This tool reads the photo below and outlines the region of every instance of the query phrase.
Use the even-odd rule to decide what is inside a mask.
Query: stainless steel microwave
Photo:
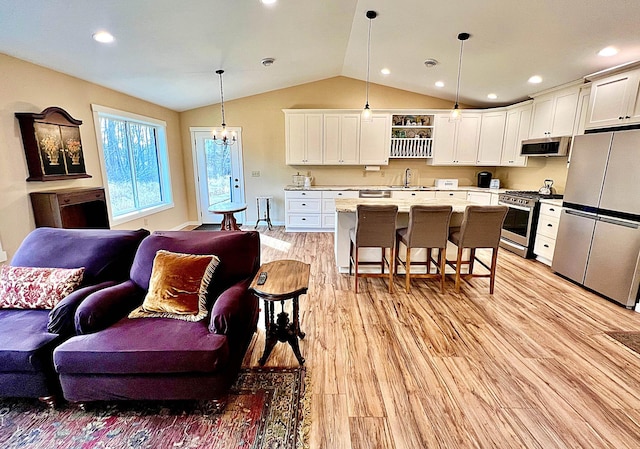
[[[563,136],[561,137],[554,137],[534,139],[523,140],[520,153],[521,156],[567,156],[571,140],[571,136]]]

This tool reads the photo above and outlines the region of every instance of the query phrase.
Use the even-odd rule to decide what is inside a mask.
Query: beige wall
[[[298,173],[313,175],[316,185],[385,185],[400,184],[406,168],[412,168],[414,185],[433,185],[434,178],[458,178],[460,185],[475,185],[477,172],[487,169],[503,180],[502,184],[508,188],[529,189],[538,189],[546,178],[555,179],[558,186],[563,186],[566,175],[566,157],[559,160],[531,158],[531,167],[514,169],[490,167],[434,167],[426,165],[425,161],[405,159],[393,160],[378,172],[365,172],[363,167],[309,166],[286,166],[285,159],[284,109],[307,108],[352,109],[361,107],[364,102],[365,84],[360,81],[343,77],[336,77],[231,101],[225,102],[225,115],[228,126],[242,126],[246,200],[248,204],[247,221],[255,221],[255,195],[273,195],[275,203],[272,208],[272,220],[284,222],[284,186],[291,184],[291,175]],[[373,109],[414,109],[449,108],[453,105],[448,101],[373,84],[370,89],[370,103]],[[193,165],[189,127],[217,126],[221,123],[220,106],[217,104],[181,113],[182,139],[185,156],[185,168]],[[189,220],[198,220],[194,179],[188,169],[185,177],[189,206]],[[258,179],[251,177],[252,171],[260,171],[261,175]]]
[[[117,227],[122,228],[172,229],[198,219],[189,127],[217,127],[221,122],[219,104],[179,113],[33,64],[0,54],[0,194],[0,247],[11,257],[27,233],[35,227],[29,197],[29,192],[59,188],[103,185],[100,169],[91,107],[93,103],[155,118],[166,121],[175,208]],[[226,104],[226,118],[229,126],[242,126],[243,137],[245,185],[249,222],[255,220],[255,195],[274,195],[273,219],[281,223],[284,219],[284,186],[291,183],[291,176],[298,172],[313,175],[316,185],[381,185],[400,184],[405,168],[412,168],[414,185],[432,185],[435,178],[458,178],[461,185],[474,185],[477,171],[488,169],[501,179],[504,187],[518,189],[538,189],[546,178],[554,179],[559,192],[563,192],[566,175],[566,158],[531,158],[529,167],[512,169],[489,167],[430,167],[421,160],[393,160],[379,172],[365,172],[362,167],[290,166],[285,165],[284,109],[305,108],[352,109],[361,107],[364,99],[364,83],[350,78],[337,77],[231,101]],[[65,181],[41,182],[25,182],[28,175],[18,123],[14,116],[14,112],[39,112],[50,106],[59,106],[84,123],[80,127],[87,171],[93,178]],[[370,103],[374,109],[413,109],[450,108],[452,102],[373,84],[370,90]],[[250,177],[252,171],[260,171],[261,177]]]
[[[118,227],[124,229],[136,229],[142,227],[152,230],[174,228],[186,222],[187,212],[182,145],[180,138],[179,114],[174,111],[20,60],[0,54],[0,244],[10,259],[22,240],[35,226],[29,196],[29,192],[62,188],[103,185],[97,149],[96,137],[91,107],[92,103],[114,108],[166,121],[170,156],[171,176],[175,205],[173,209],[147,217],[145,225],[143,220],[133,221]],[[28,174],[18,122],[14,115],[15,112],[40,112],[49,106],[60,106],[75,118],[84,121],[80,128],[87,172],[92,178],[65,181],[25,182]]]

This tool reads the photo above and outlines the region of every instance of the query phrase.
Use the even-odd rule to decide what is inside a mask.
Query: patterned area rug
[[[227,406],[222,414],[214,414],[208,401],[94,403],[85,412],[73,405],[64,405],[54,410],[47,408],[36,400],[0,399],[0,448],[49,449],[118,449],[127,448],[136,449],[195,448],[299,449],[307,446],[308,426],[308,401],[304,399],[305,381],[305,368],[243,369],[232,390]]]
[[[640,332],[606,332],[606,334],[629,348],[639,354],[640,354]]]

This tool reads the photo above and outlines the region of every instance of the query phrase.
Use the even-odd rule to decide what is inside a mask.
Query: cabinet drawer
[[[327,228],[327,230],[331,230],[335,229],[335,213],[331,214],[329,213],[325,213],[327,214],[322,214],[322,228]]]
[[[555,239],[549,238],[543,235],[537,234],[534,249],[534,253],[539,256],[549,260],[553,259],[554,250],[555,246]]]
[[[359,191],[322,191],[322,213],[335,213],[335,199],[346,198],[358,198],[359,194]]]
[[[540,208],[540,214],[555,217],[559,219],[561,214],[562,207],[560,206],[545,203],[541,203]]]
[[[67,193],[62,193],[57,195],[58,201],[61,206],[68,205],[72,205],[94,201],[105,201],[105,195],[103,189],[97,189],[93,190],[88,190],[79,192]]]
[[[299,212],[308,213],[321,213],[321,199],[287,199],[287,213],[295,213]]]
[[[335,190],[333,191],[322,191],[322,198],[324,199],[347,198],[358,198],[359,194],[359,192],[354,190],[355,191],[339,191]]]
[[[465,199],[466,201],[467,195],[467,191],[437,191],[435,194],[435,198],[452,198]]]
[[[538,223],[537,232],[538,235],[542,235],[555,240],[557,234],[559,219],[552,216],[544,215],[540,215]]]
[[[288,213],[286,227],[311,228],[321,228],[321,214],[289,214]]]
[[[285,199],[297,199],[314,198],[319,199],[322,195],[322,191],[314,191],[309,190],[305,191],[285,191]]]

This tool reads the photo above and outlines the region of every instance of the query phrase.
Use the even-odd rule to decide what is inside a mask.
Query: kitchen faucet
[[[405,172],[404,181],[404,186],[405,188],[409,187],[409,185],[411,178],[411,170],[410,168],[406,168]]]

